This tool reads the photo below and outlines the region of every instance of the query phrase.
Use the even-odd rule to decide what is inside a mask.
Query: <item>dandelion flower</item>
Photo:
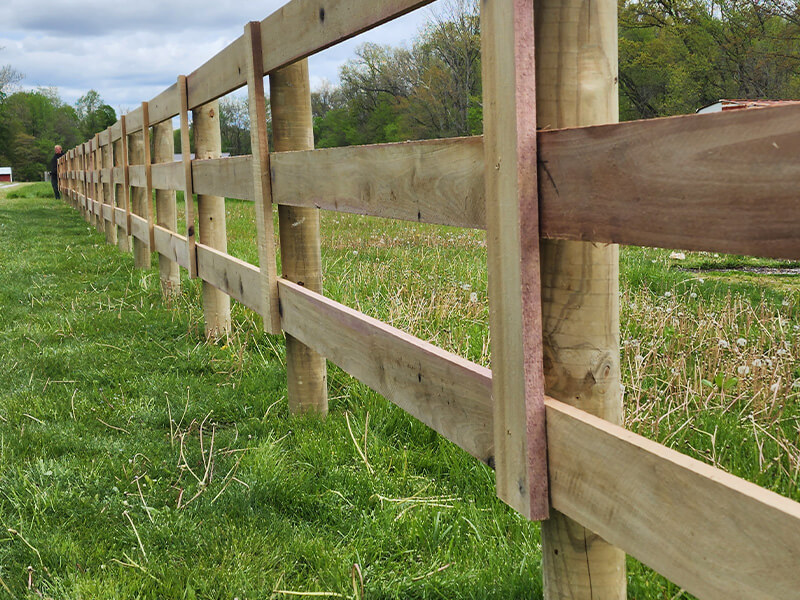
[[[719,348],[725,349],[729,348],[729,342],[723,339],[719,339],[721,340],[718,340],[718,344]]]
[[[737,372],[739,376],[744,376],[750,373],[750,368],[746,365],[742,365],[738,367],[737,368]]]
[[[746,346],[747,342],[747,341],[745,338],[741,337],[739,338],[738,338],[736,343],[737,343],[738,346],[742,347]]]
[[[470,302],[473,303],[477,303],[478,301],[478,296],[476,292],[472,292],[470,295]]]
[[[696,299],[697,297],[697,293],[693,292],[690,293],[690,298],[692,299]]]

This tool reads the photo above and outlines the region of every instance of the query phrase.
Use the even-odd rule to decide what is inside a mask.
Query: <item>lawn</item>
[[[132,256],[121,253],[42,185],[0,192],[0,441],[0,598],[292,598],[290,592],[353,598],[541,598],[539,526],[524,521],[495,498],[491,471],[345,374],[330,365],[330,414],[326,421],[287,414],[283,338],[262,333],[254,313],[234,303],[232,337],[217,344],[204,343],[198,282],[183,280],[183,294],[169,307],[161,300],[157,270],[134,270]],[[787,264],[691,252],[684,260],[669,259],[670,250],[624,248],[621,261],[622,359],[627,425],[631,430],[800,501],[800,364],[797,276],[714,271],[741,265],[783,266]],[[322,227],[326,295],[488,366],[485,235],[481,232],[324,213]],[[256,263],[254,211],[247,202],[227,201],[230,253]],[[629,558],[629,597],[640,599],[689,597],[652,571]]]

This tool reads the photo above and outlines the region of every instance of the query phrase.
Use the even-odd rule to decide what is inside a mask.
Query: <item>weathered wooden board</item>
[[[251,146],[253,154],[250,161],[249,187],[249,196],[255,203],[255,210],[260,276],[261,307],[262,323],[265,331],[277,335],[281,330],[278,295],[276,254],[274,233],[269,148],[266,121],[266,103],[263,74],[260,23],[251,21],[245,27],[243,39],[246,45],[245,74],[248,86],[248,107],[251,126]]]
[[[187,269],[189,264],[186,239],[187,238],[155,224],[154,231],[155,250],[159,253],[167,257],[172,261]]]
[[[533,44],[534,34],[533,1],[505,3],[486,2],[481,6],[482,66],[484,86],[484,165],[486,198],[487,254],[493,382],[496,483],[498,497],[529,519],[542,520],[549,516],[543,360],[537,173],[536,168],[536,88]]]
[[[432,0],[292,0],[262,21],[261,28],[264,74],[268,73],[405,14],[432,2]],[[291,31],[291,37],[285,34]]]
[[[491,381],[490,371],[466,360],[282,278],[278,283],[282,313],[282,329],[315,350],[370,387],[483,462],[493,465]]]
[[[192,171],[194,192],[198,194],[205,194],[247,200],[252,200],[253,191],[251,155],[201,160],[193,160],[192,165]]]
[[[125,114],[126,122],[126,130],[127,136],[142,130],[143,126],[143,118],[142,109],[141,106]]]
[[[277,153],[271,155],[273,201],[279,204],[313,207],[336,211],[431,223],[477,228],[485,228],[484,167],[482,136],[450,139]]]
[[[132,187],[138,187],[145,188],[147,183],[146,176],[145,164],[133,164],[128,166],[129,185]]]
[[[150,125],[154,125],[178,115],[180,111],[180,105],[177,93],[177,84],[174,84],[149,101],[149,113]]]
[[[185,180],[184,166],[183,162],[171,162],[169,163],[163,163],[153,164],[151,168],[152,185],[154,189],[167,190],[184,190]]]
[[[800,179],[800,106],[789,106],[676,117],[544,132],[539,137],[541,220],[542,234],[546,237],[721,252],[780,258],[800,258],[800,207],[797,184]]]
[[[787,599],[800,597],[800,504],[688,457],[556,400],[547,399],[547,424],[552,506],[597,533],[609,542],[621,548],[697,597],[722,600]]]
[[[188,261],[188,268],[190,277],[194,278],[197,274],[196,253],[195,248],[197,235],[195,214],[193,198],[192,165],[190,151],[182,152],[182,159],[184,174],[183,186],[185,202],[185,212],[187,249],[186,254]],[[181,148],[190,149],[190,141],[187,87],[187,76],[178,76],[176,91],[180,104],[180,124]]]
[[[202,244],[197,244],[198,277],[209,283],[246,306],[261,314],[263,310],[263,304],[260,285],[260,275],[258,267]]]
[[[131,235],[146,244],[149,244],[150,236],[148,222],[146,218],[132,213],[131,216]]]
[[[207,103],[245,85],[245,71],[246,49],[244,38],[240,36],[187,77],[188,108],[192,109]]]

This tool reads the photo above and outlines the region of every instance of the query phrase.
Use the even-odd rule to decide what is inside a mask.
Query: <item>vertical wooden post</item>
[[[549,512],[548,494],[542,344],[537,172],[536,167],[536,107],[532,0],[505,2],[484,0],[481,9],[482,56],[484,99],[484,147],[486,170],[487,241],[494,408],[494,456],[498,497],[532,520],[546,519]]]
[[[79,147],[80,156],[79,157],[80,170],[79,179],[79,188],[82,196],[81,201],[81,211],[87,223],[91,223],[91,215],[88,209],[88,205],[87,200],[89,196],[87,181],[88,160],[87,143],[83,142]]]
[[[253,180],[253,198],[255,206],[260,275],[262,291],[262,307],[261,314],[265,331],[272,334],[279,334],[281,330],[275,249],[269,148],[266,115],[266,102],[264,88],[263,54],[259,21],[247,23],[244,30],[245,45],[247,49],[246,73],[248,88],[248,103],[250,122]]]
[[[192,169],[189,124],[187,77],[182,75],[177,78],[177,90],[180,106],[180,122],[182,157],[182,161],[184,169],[184,189],[186,230],[188,262],[189,266],[188,271],[191,278],[197,278],[196,241],[196,227],[194,210]]]
[[[127,135],[128,145],[128,153],[129,165],[143,165],[145,161],[144,134],[143,131],[138,131]],[[150,250],[149,243],[132,236],[134,263],[136,268],[145,269],[149,268],[150,264]],[[134,214],[138,216],[146,216],[146,189],[138,186],[130,186],[130,209],[129,214]]]
[[[147,221],[148,229],[147,249],[148,253],[148,268],[150,261],[149,255],[153,252],[155,246],[154,233],[153,198],[152,175],[151,134],[149,120],[149,102],[142,102],[142,111],[143,127],[142,134],[144,155],[145,185],[145,192],[143,201],[144,215]]]
[[[542,264],[543,325],[546,389],[549,395],[618,424],[623,420],[619,364],[618,251],[617,246],[566,241],[547,240],[541,243]],[[535,0],[535,18],[537,83],[537,115],[539,128],[554,128],[584,126],[618,121],[617,52],[617,4],[615,0]],[[550,519],[542,524],[544,586],[546,599],[621,599],[626,597],[625,554],[597,535],[554,510]]]
[[[100,135],[99,133],[94,136],[94,172],[93,177],[95,193],[95,227],[99,233],[104,233],[105,227],[102,214],[103,188],[101,180],[102,168],[102,149],[100,143]]]
[[[225,197],[198,194],[198,243],[227,253],[227,241],[225,203]],[[221,151],[221,138],[218,100],[193,109],[193,119],[195,143],[196,160],[219,158]],[[202,286],[206,338],[216,339],[229,335],[231,323],[230,297],[220,290],[204,280]],[[184,153],[190,149],[183,148]]]
[[[108,244],[117,245],[117,233],[113,217],[114,195],[114,186],[112,177],[113,171],[113,146],[110,135],[110,131],[108,128],[104,133],[106,144],[102,147],[102,167],[103,171],[102,176],[105,181],[102,183],[103,191],[103,207],[101,207],[101,215],[104,225],[106,240]],[[112,213],[107,221],[105,215],[106,206],[110,206]]]
[[[274,147],[277,152],[313,149],[313,133],[308,65],[307,60],[302,60],[270,74],[270,94]],[[319,209],[285,206],[278,206],[282,271],[284,277],[317,293],[322,293],[322,280],[319,214]],[[286,338],[288,392],[289,407],[293,413],[315,412],[325,415],[328,409],[326,359],[288,334]]]
[[[174,158],[174,139],[171,119],[154,125],[154,142],[153,163],[173,162]],[[156,201],[156,221],[158,225],[174,232],[177,231],[177,217],[176,194],[173,190],[160,190],[155,191]],[[179,265],[163,254],[159,254],[159,269],[162,292],[166,300],[170,301],[176,295],[180,293],[180,276]]]
[[[131,248],[129,223],[127,217],[130,206],[130,191],[128,177],[128,149],[125,116],[120,117],[121,131],[121,136],[119,140],[113,143],[118,144],[114,151],[115,167],[121,168],[123,179],[123,184],[115,184],[115,198],[117,207],[124,209],[126,215],[121,224],[116,217],[116,211],[113,212],[117,228],[117,236],[118,248],[124,252],[130,252]]]

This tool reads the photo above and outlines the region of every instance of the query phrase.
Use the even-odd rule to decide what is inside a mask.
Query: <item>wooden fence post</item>
[[[144,136],[143,130],[128,135],[128,153],[129,165],[144,165],[145,159]],[[147,192],[146,188],[137,186],[130,186],[130,201],[131,213],[139,216],[146,217],[147,213]],[[134,262],[136,268],[145,269],[150,268],[150,250],[149,243],[142,240],[132,235]]]
[[[532,0],[505,2],[484,0],[481,9],[482,57],[484,100],[484,139],[488,274],[492,347],[492,392],[494,403],[494,456],[497,496],[531,520],[542,520],[549,516],[543,370],[537,175],[536,166],[536,114]]]
[[[308,65],[307,60],[302,60],[269,74],[274,147],[277,152],[313,149],[314,145]],[[319,209],[282,205],[278,207],[282,272],[284,277],[317,293],[322,293],[322,278],[319,221]],[[317,412],[324,415],[328,410],[327,383],[327,367],[325,358],[288,334],[286,338],[288,393],[289,408],[292,413]]]
[[[153,128],[154,146],[153,163],[171,163],[174,159],[174,138],[171,119],[157,124]],[[158,225],[174,232],[177,231],[177,217],[176,194],[174,190],[165,190],[159,189],[155,191],[156,203],[156,221]],[[159,269],[162,293],[168,302],[180,293],[180,273],[178,263],[174,262],[164,255],[159,253]]]
[[[113,218],[114,196],[114,186],[112,177],[113,159],[113,145],[110,138],[110,131],[108,128],[104,133],[106,144],[101,147],[102,168],[103,172],[102,177],[104,180],[102,184],[103,192],[103,207],[101,207],[101,215],[104,226],[106,242],[113,245],[117,245],[117,233]],[[112,214],[108,220],[105,218],[106,206],[110,207]]]
[[[120,139],[114,142],[115,146],[114,151],[114,166],[122,170],[123,178],[123,184],[115,184],[115,192],[114,196],[115,200],[114,206],[125,210],[126,216],[128,212],[130,204],[127,167],[128,163],[128,149],[125,116],[120,117],[121,135]],[[127,216],[120,222],[116,217],[116,211],[112,208],[117,229],[117,238],[118,248],[124,252],[131,252],[131,247]]]
[[[223,252],[227,252],[225,197],[198,194],[198,243],[202,244]],[[195,142],[196,160],[219,158],[221,153],[221,136],[219,118],[219,104],[216,100],[192,110]],[[202,287],[206,338],[217,339],[229,334],[231,325],[230,296],[203,280]],[[190,148],[181,148],[184,153],[189,152]]]
[[[618,424],[622,421],[619,352],[618,246],[556,240],[546,240],[541,243],[541,261],[546,391],[548,395]],[[616,0],[534,0],[537,83],[537,121],[541,129],[583,126],[618,121]],[[552,511],[550,519],[542,524],[543,576],[546,599],[621,599],[626,597],[625,554],[597,535],[556,511]]]

